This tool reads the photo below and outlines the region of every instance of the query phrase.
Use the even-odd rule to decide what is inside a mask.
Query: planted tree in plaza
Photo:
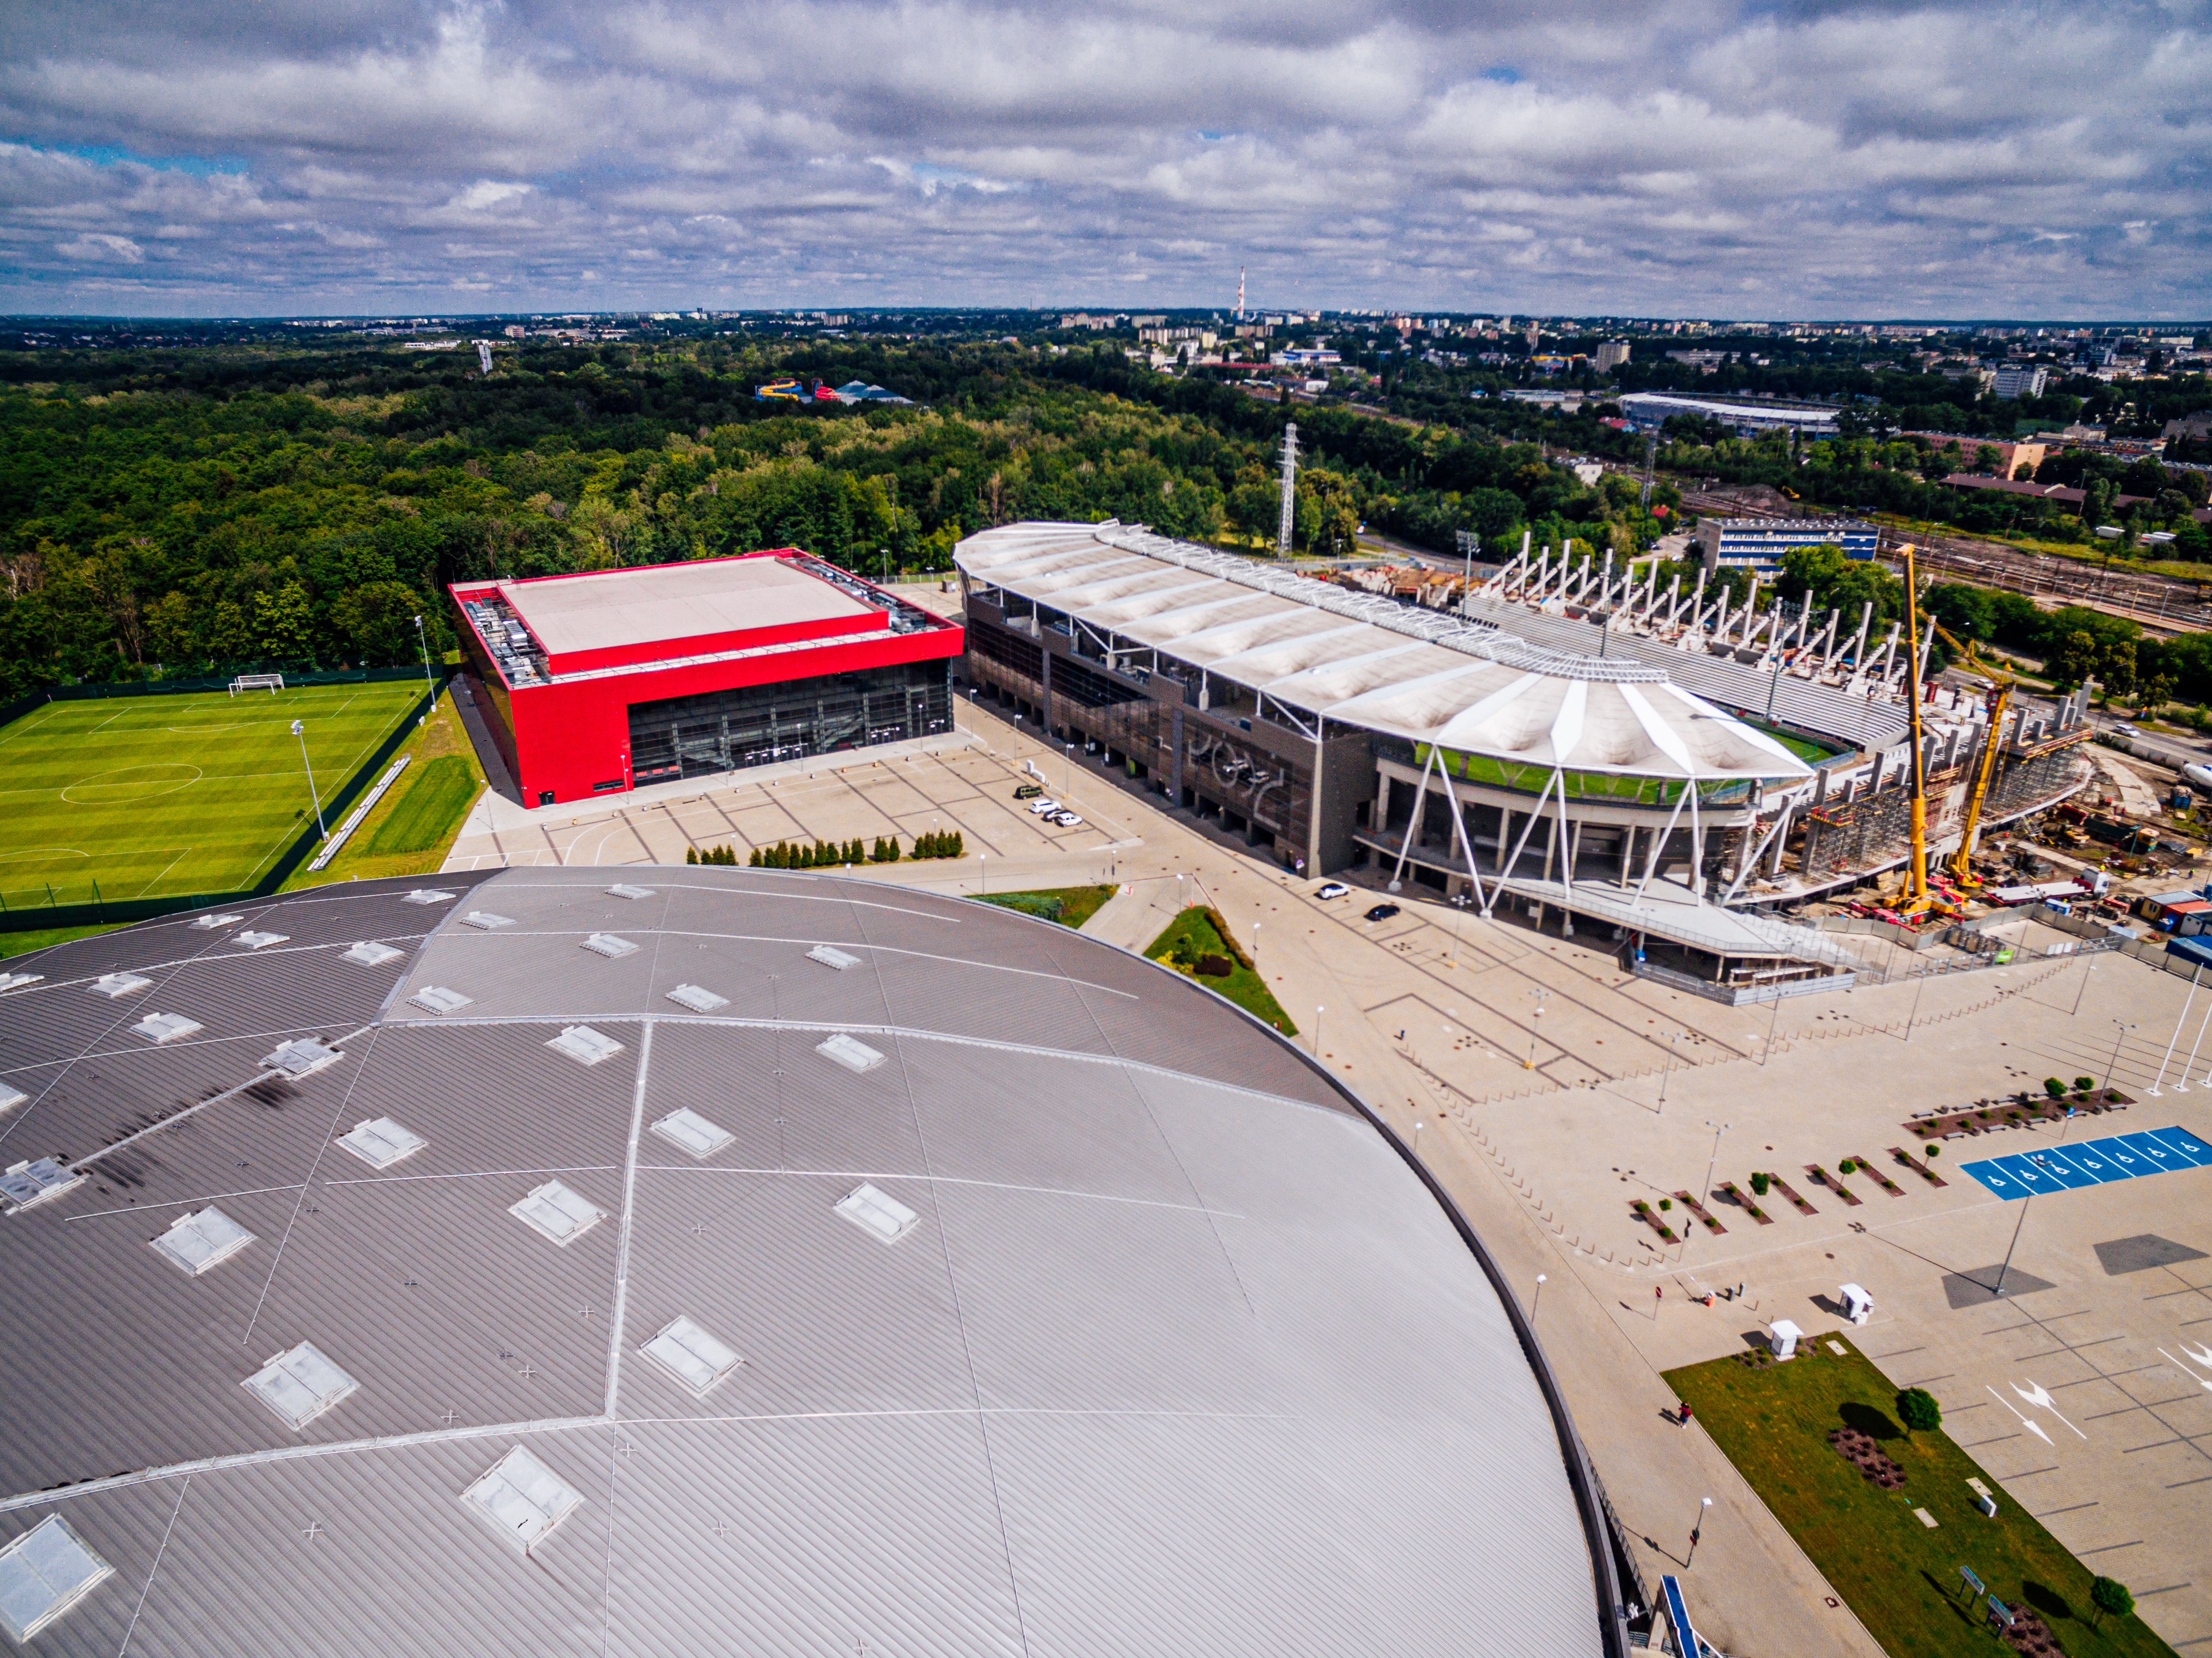
[[[1911,1388],[1900,1392],[1897,1399],[1898,1413],[1908,1431],[1933,1431],[1941,1426],[1942,1412],[1931,1393],[1922,1388]]]
[[[2113,1578],[2100,1576],[2094,1579],[2089,1597],[2100,1615],[2099,1624],[2103,1614],[2125,1617],[2135,1608],[2131,1593],[2124,1584]]]

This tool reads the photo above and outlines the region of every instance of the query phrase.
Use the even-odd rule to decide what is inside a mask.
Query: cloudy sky
[[[164,315],[872,305],[1227,306],[1243,264],[1254,304],[1733,317],[2202,318],[2212,312],[2212,0],[2062,4],[1579,0],[0,0],[0,310]]]

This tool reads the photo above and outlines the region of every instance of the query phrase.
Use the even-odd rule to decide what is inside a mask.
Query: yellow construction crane
[[[1936,630],[1969,665],[1990,678],[1992,687],[1985,703],[1987,720],[1982,756],[1968,794],[1959,845],[1948,865],[1954,883],[1966,888],[1980,884],[1972,872],[1970,859],[1979,819],[1994,774],[2005,717],[2017,680],[2016,677],[1983,660],[1972,641],[1961,641],[1938,622],[1933,623]]]
[[[1920,634],[1914,544],[1906,542],[1898,548],[1904,562],[1905,593],[1905,639],[1911,756],[1910,847],[1905,892],[1894,908],[1906,918],[1918,917],[1936,906],[1928,887],[1925,756],[1921,712]]]

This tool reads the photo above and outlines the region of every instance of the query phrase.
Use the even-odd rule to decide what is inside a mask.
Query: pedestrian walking
[[[1679,1421],[1680,1425],[1686,1426],[1691,1421],[1693,1414],[1691,1404],[1686,1400],[1680,1402],[1679,1408]]]

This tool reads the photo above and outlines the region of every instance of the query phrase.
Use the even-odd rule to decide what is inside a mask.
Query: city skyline
[[[32,313],[179,316],[920,306],[1229,307],[1243,266],[1255,308],[1406,307],[1563,315],[2183,320],[2209,311],[2200,169],[2212,46],[2192,7],[2121,6],[2057,24],[2028,7],[1672,5],[1625,22],[1589,7],[1528,19],[1504,9],[1175,8],[781,3],[733,15],[690,5],[195,6],[94,6],[19,16],[0,88],[0,310]]]

